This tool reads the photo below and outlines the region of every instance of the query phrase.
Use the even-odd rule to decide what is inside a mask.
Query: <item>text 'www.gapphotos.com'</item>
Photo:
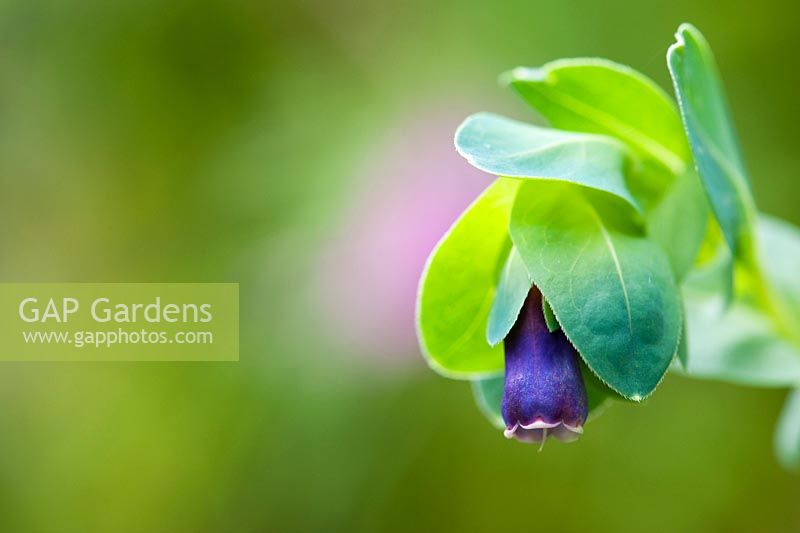
[[[136,331],[127,331],[120,329],[109,331],[22,331],[23,339],[26,344],[55,344],[70,345],[80,348],[87,346],[98,347],[108,347],[124,344],[213,344],[213,331],[180,331],[172,333],[163,331],[142,330]]]

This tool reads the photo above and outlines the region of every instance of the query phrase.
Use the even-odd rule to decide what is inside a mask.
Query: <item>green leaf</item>
[[[723,87],[711,49],[702,34],[690,24],[681,24],[676,35],[677,42],[668,49],[667,59],[682,117],[697,168],[704,185],[712,208],[734,257],[748,257],[751,252],[750,248],[751,222],[755,209]]]
[[[792,470],[800,470],[800,390],[793,390],[788,396],[776,427],[774,442],[775,453],[780,463],[784,468]]]
[[[421,278],[417,303],[417,328],[422,351],[431,367],[448,377],[463,378],[500,371],[504,365],[502,347],[489,347],[486,340],[487,321],[494,297],[500,267],[509,250],[508,225],[511,208],[520,181],[500,179],[494,182],[460,217],[432,252]]]
[[[564,183],[528,182],[520,188],[512,213],[510,229],[511,237],[525,263],[534,282],[550,303],[564,332],[578,350],[587,364],[605,383],[625,397],[638,401],[649,395],[659,383],[675,354],[678,345],[681,316],[679,295],[666,257],[657,244],[645,237],[621,202],[610,195]]]
[[[488,319],[486,338],[489,345],[494,346],[498,344],[503,340],[514,325],[532,284],[531,280],[524,263],[515,248],[512,247],[502,271]]]
[[[689,352],[688,343],[688,330],[685,306],[682,305],[682,317],[680,338],[677,351],[677,357],[683,369],[688,369],[688,356]]]
[[[573,133],[541,128],[488,113],[479,113],[466,119],[456,132],[455,143],[457,150],[471,164],[479,169],[497,176],[565,181],[608,192],[622,198],[638,209],[638,205],[626,186],[623,170],[626,163],[626,148],[616,140],[605,136]]]
[[[543,314],[547,328],[551,333],[556,331],[560,329],[560,325],[557,320],[553,312],[552,308],[546,298],[542,297],[542,306]]]
[[[692,267],[705,237],[708,218],[708,209],[702,186],[695,172],[689,172],[679,176],[661,200],[648,215],[646,220],[648,233],[665,251],[677,280],[682,280]]]
[[[784,221],[765,215],[760,215],[758,220],[757,231],[759,247],[759,262],[771,284],[777,292],[775,296],[781,300],[784,319],[795,326],[795,332],[800,325],[800,277],[798,267],[800,260],[800,229]]]
[[[472,381],[472,388],[475,401],[481,411],[492,424],[498,429],[505,429],[505,424],[503,419],[501,410],[504,385],[504,375],[497,376]]]
[[[504,375],[500,375],[472,381],[472,388],[475,401],[481,411],[492,424],[499,429],[505,429],[501,408],[504,383]],[[592,420],[601,414],[612,398],[616,397],[615,393],[604,385],[582,363],[581,369],[586,389],[589,413],[588,420]]]
[[[687,311],[689,356],[687,372],[692,378],[715,379],[745,385],[767,387],[784,387],[800,383],[800,352],[796,347],[780,337],[773,322],[765,315],[737,300],[725,309],[719,298],[710,297],[686,290],[685,298]]]
[[[732,302],[734,294],[733,279],[734,265],[730,250],[725,243],[716,220],[708,219],[707,234],[701,248],[700,256],[705,256],[684,278],[683,285],[693,291],[710,295],[721,295],[726,305]]]
[[[740,298],[723,312],[723,305],[714,295],[714,285],[693,275],[687,284],[686,299],[689,318],[689,344],[691,358],[688,373],[694,377],[718,379],[741,384],[768,387],[780,387],[800,384],[800,347],[798,343],[800,320],[800,280],[797,274],[797,262],[800,255],[800,231],[792,225],[767,216],[760,216],[757,225],[760,263],[771,286],[771,294],[777,315],[769,315]]]
[[[649,78],[631,68],[607,60],[590,58],[579,58],[554,61],[539,68],[517,68],[503,76],[505,80],[554,127],[568,130],[610,135],[628,144],[642,160],[653,160],[677,176],[683,173],[689,159],[689,152],[677,108],[669,96]]]

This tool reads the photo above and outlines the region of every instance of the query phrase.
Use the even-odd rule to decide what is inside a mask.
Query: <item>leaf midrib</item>
[[[508,152],[502,155],[502,158],[522,158],[534,155],[545,154],[550,151],[561,146],[570,145],[575,145],[585,148],[587,144],[593,144],[600,145],[613,149],[617,148],[617,143],[609,138],[605,138],[601,135],[583,134],[578,134],[565,139],[561,139],[542,145],[533,148],[523,149],[516,151]],[[463,154],[474,160],[474,156],[470,154]]]
[[[686,163],[679,155],[659,141],[636,128],[628,125],[602,110],[571,96],[557,92],[548,87],[547,98],[566,109],[570,110],[584,117],[588,120],[617,134],[651,154],[675,174],[679,174],[685,171]]]
[[[695,134],[705,146],[710,156],[721,166],[728,181],[732,186],[737,194],[737,197],[749,203],[752,195],[747,184],[747,179],[743,171],[739,169],[738,164],[731,162],[729,157],[713,138],[701,125],[701,122],[692,114],[692,121],[694,125]],[[743,208],[748,209],[750,205],[744,205]]]
[[[632,314],[630,300],[627,288],[622,271],[621,265],[611,236],[602,220],[594,208],[590,206],[590,211],[599,227],[601,234],[613,260],[622,291],[626,307],[626,315],[628,323],[628,327],[633,351],[636,352],[636,343],[633,343],[633,335]]]

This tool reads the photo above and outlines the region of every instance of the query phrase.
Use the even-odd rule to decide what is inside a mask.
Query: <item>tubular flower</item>
[[[564,442],[576,440],[583,430],[583,426],[588,414],[587,396],[581,372],[578,353],[561,330],[551,333],[547,328],[542,309],[542,295],[534,285],[528,294],[516,322],[504,340],[505,358],[505,377],[502,404],[502,414],[506,425],[505,436],[524,442],[543,443],[547,436],[551,435]]]

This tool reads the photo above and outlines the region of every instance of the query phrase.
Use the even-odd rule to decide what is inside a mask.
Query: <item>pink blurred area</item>
[[[351,195],[341,224],[331,229],[319,265],[316,297],[322,308],[323,320],[332,338],[345,352],[382,362],[421,361],[415,333],[414,314],[417,285],[427,257],[438,241],[466,207],[491,183],[492,177],[474,169],[456,153],[453,143],[454,130],[468,113],[452,109],[445,111],[432,106],[416,113],[408,114],[404,122],[388,128],[378,146],[360,168],[357,192]]]

